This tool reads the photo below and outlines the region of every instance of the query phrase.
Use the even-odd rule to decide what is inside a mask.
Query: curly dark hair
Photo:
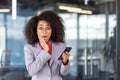
[[[49,23],[50,23],[52,29],[52,33],[50,39],[51,40],[54,42],[58,42],[56,43],[61,42],[65,43],[64,42],[65,34],[64,30],[65,28],[64,29],[63,19],[56,13],[52,11],[48,10],[44,11],[38,15],[32,17],[28,22],[24,28],[24,34],[26,39],[29,44],[34,44],[38,42],[39,42],[39,40],[37,36],[36,29],[37,31],[37,25],[39,20],[44,20],[48,22]]]

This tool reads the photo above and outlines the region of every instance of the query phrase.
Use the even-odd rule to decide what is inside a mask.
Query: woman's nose
[[[43,29],[43,33],[46,33],[48,31],[45,29]]]

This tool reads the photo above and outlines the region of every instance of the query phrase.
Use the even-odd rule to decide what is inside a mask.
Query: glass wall
[[[80,15],[72,13],[67,14],[61,15],[63,18],[66,24],[65,25],[67,29],[66,32],[66,42],[68,46],[72,46],[73,48],[71,52],[71,56],[70,59],[71,63],[71,67],[70,71],[69,76],[71,76],[69,80],[107,80],[109,77],[114,76],[115,72],[115,66],[113,58],[114,60],[111,50],[112,45],[111,44],[111,38],[112,38],[114,33],[114,29],[116,25],[116,15],[114,14],[110,14],[109,17],[109,26],[108,37],[108,41],[106,38],[106,15],[104,14],[85,15]],[[77,21],[77,17],[79,17],[79,22]],[[78,37],[77,32],[79,32],[79,36]],[[78,28],[76,27],[79,27],[79,30],[77,30]],[[67,78],[66,80],[69,78],[67,76]],[[77,25],[78,24],[80,25]]]
[[[24,53],[23,48],[26,43],[25,39],[23,35],[23,29],[26,23],[29,19],[30,17],[43,10],[49,9],[58,12],[61,17],[63,18],[65,27],[66,29],[65,31],[66,35],[65,39],[67,46],[72,46],[72,49],[70,53],[70,70],[69,74],[64,77],[63,80],[108,80],[113,78],[116,80],[116,51],[116,41],[115,37],[116,33],[116,23],[117,19],[116,14],[116,1],[112,0],[96,0],[95,4],[86,2],[80,4],[84,5],[84,7],[93,11],[92,14],[85,13],[71,12],[65,10],[61,10],[55,5],[56,3],[62,0],[57,0],[50,3],[53,3],[49,5],[43,4],[45,5],[38,5],[29,7],[29,3],[21,8],[21,5],[26,3],[26,1],[21,0],[20,4],[18,1],[17,12],[18,10],[17,17],[14,21],[12,18],[12,14],[11,12],[5,13],[0,13],[0,80],[30,80],[31,76],[27,73],[25,66],[24,57]],[[61,3],[65,3],[68,1],[66,0]],[[41,6],[45,6],[41,8]],[[37,7],[37,9],[34,8]],[[92,0],[87,0],[90,1]],[[35,4],[34,2],[33,5]],[[74,3],[77,4],[79,3]]]
[[[23,47],[26,42],[23,35],[23,28],[26,22],[26,17],[19,16],[18,15],[16,20],[14,20],[11,18],[11,14],[5,14],[7,13],[3,14],[5,13],[1,14],[0,13],[1,18],[1,22],[0,23],[1,23],[0,30],[1,31],[0,36],[0,44],[1,42],[0,47],[0,80],[25,80],[26,76],[28,75],[26,70],[25,67],[24,58]]]

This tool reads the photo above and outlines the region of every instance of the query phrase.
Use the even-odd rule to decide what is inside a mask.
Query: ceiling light
[[[59,9],[66,10],[69,12],[73,12],[86,14],[92,14],[92,11],[88,10],[84,10],[80,8],[75,7],[63,6],[62,5],[58,6]]]
[[[12,19],[15,20],[17,15],[17,0],[12,0]]]
[[[9,10],[11,9],[0,9],[0,12],[6,12],[6,13],[11,11]]]

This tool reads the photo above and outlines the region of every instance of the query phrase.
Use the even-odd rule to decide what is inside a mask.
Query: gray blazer
[[[32,76],[32,80],[62,80],[62,76],[66,75],[69,71],[69,62],[67,65],[63,65],[62,61],[60,60],[58,60],[58,58],[62,53],[65,47],[65,44],[63,43],[53,43],[52,41],[52,55],[50,55],[45,51],[40,48],[39,43],[35,44],[36,45],[32,45],[26,44],[24,47],[25,61],[26,67],[27,69],[29,74]],[[48,66],[48,61],[50,58],[50,63]]]

